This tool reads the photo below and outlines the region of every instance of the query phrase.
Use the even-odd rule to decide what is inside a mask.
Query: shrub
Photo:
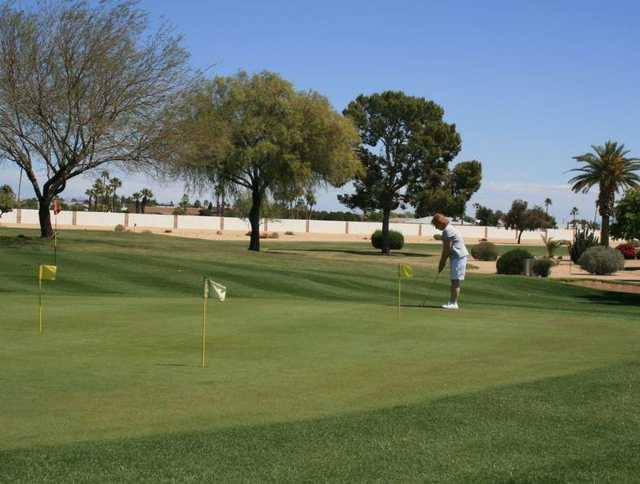
[[[389,231],[390,249],[393,250],[399,250],[403,248],[404,242],[404,237],[402,233],[395,231],[391,230]],[[373,247],[377,249],[382,249],[383,241],[382,234],[382,230],[376,230],[371,237],[371,242]]]
[[[267,238],[272,239],[278,239],[279,237],[279,233],[277,232],[272,232],[267,235]]]
[[[547,251],[547,257],[551,258],[554,257],[556,251],[562,244],[560,240],[556,240],[549,236],[545,233],[544,235],[540,235]]]
[[[481,242],[471,248],[471,254],[474,259],[484,261],[494,261],[498,258],[498,253],[495,244],[488,242]]]
[[[617,250],[623,255],[624,259],[630,260],[636,258],[636,253],[637,253],[636,249],[633,244],[629,243],[625,243],[617,246],[616,249]]]
[[[442,239],[442,235],[440,234],[434,234],[433,237],[434,240],[441,241]]]
[[[578,262],[581,268],[592,274],[603,275],[611,274],[624,268],[624,259],[620,251],[609,247],[599,246],[595,246],[588,249],[583,253]]]
[[[125,232],[126,230],[126,229],[123,224],[119,224],[115,226],[114,231],[117,232]]]
[[[498,274],[503,274],[518,275],[523,273],[524,269],[524,261],[533,257],[526,249],[514,249],[503,254],[497,261],[496,266]]]
[[[286,235],[292,236],[295,235],[293,231],[286,231],[285,234]]]
[[[570,254],[571,260],[575,263],[577,263],[584,252],[591,247],[599,245],[598,238],[592,230],[588,228],[578,229],[575,234],[573,242],[570,247]]]
[[[542,258],[536,259],[533,263],[532,268],[532,272],[536,275],[542,277],[548,277],[551,271],[551,269],[555,264],[553,260],[549,258]]]

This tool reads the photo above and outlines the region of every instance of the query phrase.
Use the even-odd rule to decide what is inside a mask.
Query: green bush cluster
[[[532,269],[533,274],[542,277],[547,277],[550,275],[552,267],[556,264],[551,258],[541,258],[537,259],[533,262]]]
[[[581,268],[592,274],[601,275],[606,275],[614,273],[624,268],[624,257],[619,251],[610,247],[596,246],[588,249],[583,253],[578,262]]]
[[[498,253],[496,245],[490,242],[481,242],[471,248],[471,254],[474,259],[484,261],[494,261],[498,258]]]
[[[496,265],[498,274],[518,275],[523,273],[524,269],[524,261],[533,257],[530,252],[524,249],[515,249],[505,253],[498,258]]]
[[[399,250],[403,248],[404,244],[404,237],[402,233],[397,231],[389,230],[390,248],[392,250]],[[373,247],[377,249],[382,249],[383,245],[383,239],[381,230],[376,230],[371,237],[371,242]]]
[[[593,231],[588,228],[578,229],[575,234],[573,241],[570,247],[570,254],[571,260],[575,263],[577,263],[584,252],[591,247],[596,246],[600,243],[594,231]]]

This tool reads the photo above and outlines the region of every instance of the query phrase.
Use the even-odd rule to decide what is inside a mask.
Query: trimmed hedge
[[[403,248],[404,242],[404,237],[402,233],[397,231],[389,230],[390,250],[399,250]],[[383,243],[382,230],[376,230],[371,237],[371,242],[373,247],[377,249],[382,249]]]
[[[488,242],[481,242],[471,248],[471,254],[474,259],[484,261],[493,261],[497,260],[498,254],[497,248],[494,243]]]
[[[533,262],[532,269],[533,274],[542,277],[547,277],[550,275],[552,267],[556,264],[552,259],[548,258],[541,258],[537,259]]]
[[[620,251],[610,247],[596,246],[588,249],[583,253],[578,262],[581,268],[592,274],[602,275],[606,275],[614,273],[624,268],[624,258]]]
[[[498,274],[519,275],[524,272],[524,261],[534,257],[526,249],[514,249],[503,254],[497,261],[496,266]]]

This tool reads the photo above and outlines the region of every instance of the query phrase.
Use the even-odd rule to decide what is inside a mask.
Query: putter
[[[433,292],[433,289],[439,277],[440,273],[441,272],[437,272],[435,277],[434,278],[428,286],[428,289],[422,304],[422,307],[425,307],[430,292]]]

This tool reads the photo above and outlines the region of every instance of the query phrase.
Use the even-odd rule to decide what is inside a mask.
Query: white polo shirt
[[[459,258],[467,257],[469,254],[465,245],[464,240],[461,234],[449,223],[443,230],[443,243],[452,242],[451,247],[451,252],[454,257]]]

